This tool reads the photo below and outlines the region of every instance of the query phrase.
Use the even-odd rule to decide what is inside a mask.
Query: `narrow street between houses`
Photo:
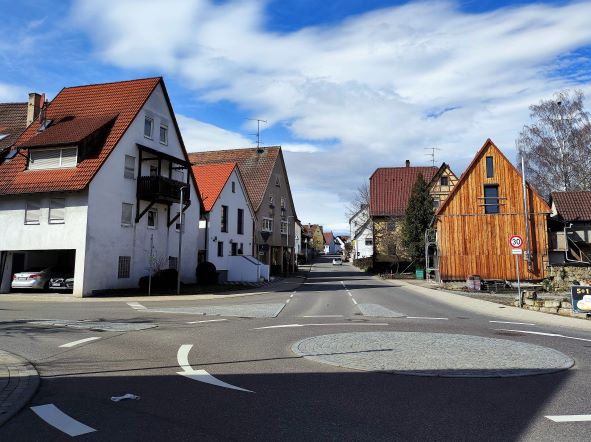
[[[90,440],[521,440],[541,441],[586,440],[591,429],[591,325],[586,321],[513,308],[368,276],[347,263],[337,266],[327,257],[320,257],[300,284],[279,284],[257,295],[215,299],[133,300],[72,300],[65,302],[2,301],[0,315],[1,349],[30,360],[40,375],[40,386],[30,402],[0,428],[0,440],[10,441],[83,439]]]

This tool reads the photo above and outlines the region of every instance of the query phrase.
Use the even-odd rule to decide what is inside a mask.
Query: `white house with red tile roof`
[[[1,292],[9,291],[12,274],[30,267],[60,266],[74,270],[74,296],[87,296],[98,290],[137,287],[139,278],[155,268],[177,267],[180,236],[178,229],[180,191],[183,187],[183,219],[194,226],[185,228],[182,235],[181,280],[193,283],[197,261],[198,220],[201,212],[201,202],[171,104],[162,78],[145,79],[65,88],[55,97],[17,140],[11,152],[0,164],[0,225],[10,227],[0,236]]]
[[[253,227],[255,223],[255,214],[250,203],[246,189],[236,162],[219,163],[197,164],[192,166],[193,173],[196,179],[203,203],[204,209],[199,225],[199,262],[208,261],[214,264],[220,275],[220,282],[226,281],[241,282],[258,282],[261,278],[269,280],[269,266],[262,263],[253,257],[254,242],[253,237]]]

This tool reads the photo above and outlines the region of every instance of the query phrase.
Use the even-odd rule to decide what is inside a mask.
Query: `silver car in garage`
[[[47,289],[48,287],[50,278],[52,274],[51,267],[39,267],[35,268],[32,268],[26,271],[15,273],[12,280],[11,287],[13,289]]]

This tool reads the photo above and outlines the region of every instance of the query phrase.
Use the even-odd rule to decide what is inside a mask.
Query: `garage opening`
[[[4,266],[5,270],[10,270],[10,292],[36,291],[55,292],[71,292],[73,288],[75,265],[75,250],[36,250],[34,251],[14,251],[6,257],[12,259],[11,265]]]

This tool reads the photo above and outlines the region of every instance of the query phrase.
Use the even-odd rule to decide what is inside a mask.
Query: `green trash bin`
[[[421,280],[425,278],[425,270],[421,268],[417,268],[415,271],[416,280],[417,279],[421,279]]]

